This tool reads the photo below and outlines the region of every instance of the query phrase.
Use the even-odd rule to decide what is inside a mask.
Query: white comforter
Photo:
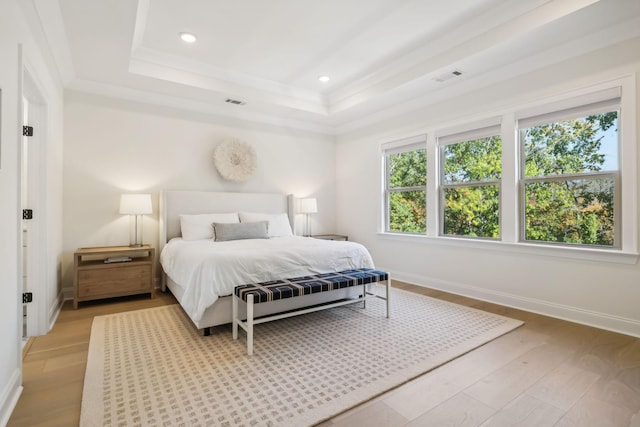
[[[372,259],[366,248],[360,244],[353,242],[332,241],[295,236],[266,239],[254,239],[217,242],[210,240],[185,241],[179,238],[173,239],[166,244],[161,253],[160,260],[165,273],[185,290],[180,304],[196,323],[202,318],[204,311],[221,296],[231,295],[235,286],[250,283],[346,270],[356,268],[374,267]]]

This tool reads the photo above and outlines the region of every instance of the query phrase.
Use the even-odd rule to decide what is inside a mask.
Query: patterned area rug
[[[200,336],[179,306],[175,305],[97,317],[93,322],[85,377],[80,426],[303,426],[318,423],[401,384],[520,326],[522,322],[393,288],[391,319],[385,319],[383,300],[369,300],[365,311],[359,304],[340,307],[258,325],[255,329],[254,356],[247,356],[245,335],[241,330],[239,341],[232,340],[230,326],[216,328],[211,337]]]

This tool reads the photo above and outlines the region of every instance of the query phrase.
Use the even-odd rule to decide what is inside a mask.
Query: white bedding
[[[333,241],[293,236],[267,239],[253,239],[216,242],[211,239],[191,241],[185,241],[180,238],[171,239],[163,248],[160,259],[164,272],[175,282],[184,289],[181,305],[194,321],[200,321],[205,310],[220,297],[230,295],[236,285],[339,271],[355,268],[374,267],[371,256],[365,247],[354,242]]]

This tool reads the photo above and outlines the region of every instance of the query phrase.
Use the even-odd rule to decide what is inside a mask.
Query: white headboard
[[[160,252],[169,239],[181,236],[179,214],[219,213],[238,212],[284,213],[288,214],[292,229],[295,234],[295,218],[294,199],[293,195],[287,195],[276,193],[247,193],[225,192],[189,191],[162,190],[160,194],[159,211],[159,238]]]

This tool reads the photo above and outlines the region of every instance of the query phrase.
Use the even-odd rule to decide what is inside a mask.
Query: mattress
[[[231,295],[235,286],[285,278],[289,278],[361,268],[374,268],[371,256],[366,248],[359,243],[346,241],[333,241],[296,236],[265,239],[252,239],[217,242],[211,239],[188,241],[178,238],[171,239],[164,247],[161,253],[160,261],[164,271],[182,290],[181,306],[196,323],[201,319],[205,310],[221,297]]]

